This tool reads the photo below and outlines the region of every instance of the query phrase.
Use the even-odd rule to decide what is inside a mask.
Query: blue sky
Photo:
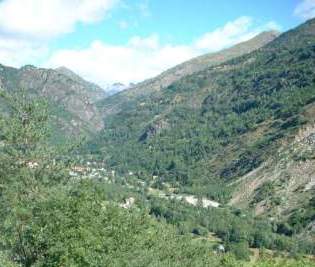
[[[1,0],[0,5],[0,63],[17,67],[27,64],[53,68],[62,65],[70,68],[87,79],[96,82],[105,87],[107,84],[120,81],[124,83],[137,82],[156,75],[166,69],[200,54],[217,51],[249,39],[260,32],[266,30],[276,30],[285,31],[296,26],[306,20],[315,16],[315,0],[192,0],[44,0]]]
[[[259,1],[243,0],[170,0],[148,0],[148,1],[136,0],[132,1],[127,1],[113,9],[108,17],[95,25],[78,25],[77,31],[63,38],[56,43],[56,47],[63,47],[79,46],[83,47],[95,39],[99,39],[112,44],[123,44],[132,36],[139,35],[144,37],[154,33],[158,33],[162,42],[166,43],[170,42],[182,44],[189,43],[203,34],[222,26],[227,22],[236,19],[241,16],[249,16],[255,18],[255,23],[262,24],[270,21],[274,21],[280,25],[282,30],[286,30],[296,26],[304,20],[294,15],[293,11],[300,1],[298,0],[263,0]]]

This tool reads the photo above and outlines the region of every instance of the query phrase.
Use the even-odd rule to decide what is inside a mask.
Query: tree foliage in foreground
[[[47,144],[47,116],[45,103],[33,98],[29,98],[24,94],[18,95],[9,95],[1,92],[1,97],[6,99],[7,107],[7,113],[0,118],[1,156],[0,187],[0,237],[1,263],[7,265],[35,266],[124,266],[173,265],[190,266],[194,263],[203,265],[210,261],[208,248],[192,245],[189,239],[175,235],[175,231],[168,227],[153,220],[146,214],[136,211],[126,211],[106,201],[106,197],[101,194],[93,184],[89,185],[79,181],[71,181],[68,174],[69,170],[67,159]]]
[[[195,241],[189,235],[178,235],[173,227],[150,217],[147,212],[135,209],[125,210],[110,202],[102,189],[94,181],[72,180],[68,176],[70,163],[65,154],[65,149],[61,150],[47,146],[47,119],[46,104],[40,100],[29,98],[24,95],[16,96],[1,94],[8,101],[7,114],[0,117],[0,266],[11,267],[43,267],[130,266],[241,266],[246,264],[227,254],[222,256],[214,255],[208,243]],[[277,261],[260,266],[277,266]],[[303,266],[312,266],[310,261]]]

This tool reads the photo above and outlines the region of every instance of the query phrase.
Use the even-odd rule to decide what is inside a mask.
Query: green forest
[[[76,85],[85,97],[67,98],[72,93],[60,91],[57,97],[19,87],[20,76],[24,78],[25,72],[13,68],[5,73],[9,88],[0,88],[0,267],[100,267],[104,266],[157,267],[190,267],[194,266],[225,267],[315,267],[315,188],[314,183],[315,135],[315,18],[292,30],[284,33],[258,50],[207,68],[184,77],[164,88],[130,98],[123,92],[102,99],[95,88],[93,102],[88,102],[82,79],[77,78]],[[62,79],[62,84],[73,80],[49,69],[50,74]],[[87,112],[79,114],[82,102]],[[68,108],[69,103],[73,104],[77,109]]]
[[[231,193],[226,184],[260,166],[265,160],[276,152],[282,140],[289,137],[305,124],[314,120],[304,116],[304,112],[314,104],[315,86],[314,60],[315,52],[314,19],[296,29],[283,34],[278,38],[260,50],[184,78],[162,90],[125,103],[122,111],[106,117],[106,128],[87,145],[87,152],[106,159],[111,166],[121,173],[125,173],[129,170],[139,174],[143,179],[158,175],[161,182],[168,182],[180,188],[181,191],[199,194],[224,202],[230,198]],[[119,95],[105,99],[98,105],[104,106],[115,101],[120,101]]]
[[[1,98],[7,102],[7,112],[1,118],[1,169],[1,191],[0,264],[7,267],[20,266],[26,267],[33,266],[248,266],[251,254],[248,246],[259,248],[263,256],[256,266],[313,266],[312,260],[301,256],[314,252],[314,244],[305,242],[297,247],[294,239],[276,233],[272,224],[258,220],[240,210],[192,208],[186,205],[158,200],[136,191],[127,192],[121,183],[109,185],[105,181],[74,178],[69,175],[69,171],[76,162],[72,159],[78,149],[78,144],[70,144],[57,147],[51,145],[48,123],[47,102],[38,98],[30,98],[21,93],[11,95],[1,91]],[[128,194],[140,195],[137,207],[126,210],[119,207],[118,201]],[[205,238],[209,232],[215,232],[221,241],[212,243]],[[286,251],[276,257],[268,252],[263,252],[264,248]],[[221,243],[226,245],[227,253],[219,254],[214,247]],[[292,254],[292,258],[283,257],[288,253]]]

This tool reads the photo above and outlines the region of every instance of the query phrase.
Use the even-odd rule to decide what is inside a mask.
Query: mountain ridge
[[[0,86],[4,89],[10,91],[16,91],[23,89],[31,95],[38,95],[46,98],[51,104],[52,111],[56,119],[55,122],[56,124],[55,129],[61,128],[63,133],[67,135],[90,134],[103,129],[103,123],[100,115],[94,104],[96,102],[106,97],[104,90],[92,83],[86,81],[66,68],[56,70],[52,69],[38,68],[31,65],[27,65],[20,68],[16,68],[0,65]]]
[[[239,56],[243,54],[249,53],[262,47],[270,42],[280,35],[280,32],[275,31],[265,31],[258,34],[252,38],[246,41],[238,43],[228,48],[223,49],[217,52],[207,53],[191,59],[180,64],[163,72],[156,77],[140,83],[135,86],[134,91],[139,87],[145,86],[148,91],[148,85],[154,87],[155,90],[159,90],[160,88],[164,88],[183,77],[200,71],[214,65],[219,65],[219,64]],[[158,85],[154,84],[158,81],[155,80],[162,80]],[[155,85],[150,85],[151,82]],[[176,76],[174,77],[168,77],[170,76]]]
[[[184,77],[192,74],[214,65],[218,65],[226,61],[245,54],[260,48],[271,41],[279,35],[279,33],[274,31],[270,31],[266,32],[262,32],[249,40],[235,45],[231,47],[218,52],[205,54],[182,63],[161,73],[161,74],[155,77],[139,83],[126,90],[119,92],[105,100],[104,103],[100,103],[100,106],[107,107],[101,111],[106,115],[112,113],[118,112],[123,109],[124,103],[141,96],[150,94],[161,89],[162,87],[166,87],[172,83]]]

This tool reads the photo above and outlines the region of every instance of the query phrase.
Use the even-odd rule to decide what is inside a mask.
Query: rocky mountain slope
[[[107,93],[101,88],[95,84],[87,81],[65,67],[60,67],[56,69],[47,69],[39,68],[29,65],[18,69],[0,65],[0,86],[5,89],[10,90],[16,90],[23,89],[30,93],[37,94],[48,98],[51,103],[52,111],[56,119],[54,129],[62,128],[62,132],[58,131],[56,133],[60,137],[65,133],[78,135],[79,134],[89,135],[94,134],[101,130],[104,126],[102,117],[112,110],[112,108],[103,109],[106,105],[101,102],[109,96],[115,94],[112,99],[106,102],[117,107],[115,99],[123,99],[118,107],[123,108],[126,99],[128,101],[131,95],[139,96],[143,93],[147,94],[161,87],[165,87],[172,82],[184,76],[231,58],[247,53],[260,47],[275,38],[278,33],[272,32],[265,32],[247,42],[242,43],[231,48],[214,54],[208,54],[191,60],[165,72],[156,78],[131,87],[127,90],[120,92],[116,97],[116,93],[128,87],[118,83],[111,86],[111,91]]]
[[[55,69],[57,72],[68,77],[77,83],[82,85],[87,91],[88,96],[91,102],[94,103],[103,99],[108,95],[106,91],[105,91],[99,86],[94,83],[85,80],[81,77],[69,69],[65,67],[60,67]]]
[[[62,133],[58,130],[55,132],[62,135],[66,133],[66,135],[76,134],[87,134],[94,133],[103,128],[103,122],[99,112],[93,103],[101,100],[107,96],[103,89],[92,83],[86,81],[68,69],[62,67],[55,70],[51,69],[38,68],[29,65],[18,69],[0,65],[0,87],[9,91],[20,90],[25,90],[27,93],[42,96],[49,100],[52,112],[55,117],[55,129],[62,128]]]
[[[205,54],[178,65],[164,72],[158,76],[152,79],[143,82],[137,85],[131,90],[127,93],[131,94],[135,92],[137,95],[141,91],[146,94],[146,93],[159,90],[165,88],[174,82],[184,77],[205,69],[212,66],[220,64],[224,62],[256,50],[262,47],[276,38],[281,33],[274,31],[267,31],[259,34],[253,38],[247,41],[238,44],[227,49],[222,50],[218,52]]]
[[[260,49],[184,77],[168,86],[127,100],[120,94],[110,98],[111,104],[106,100],[101,103],[106,113],[105,121],[106,127],[95,140],[88,145],[88,150],[106,160],[108,164],[121,173],[131,171],[144,179],[154,180],[157,188],[161,187],[166,182],[178,191],[207,197],[223,202],[251,207],[259,214],[277,215],[282,219],[287,213],[288,224],[287,231],[299,231],[301,222],[314,223],[314,202],[311,198],[314,191],[313,148],[315,91],[315,18],[298,27],[281,35]],[[122,105],[123,109],[113,109],[114,105]]]
[[[298,230],[305,228],[314,232],[315,212],[314,214],[315,172],[315,105],[313,104],[306,108],[303,114],[308,122],[289,138],[284,139],[278,149],[273,154],[269,155],[267,160],[260,166],[228,185],[235,188],[230,204],[231,205],[244,208],[253,207],[256,215],[267,214],[272,217],[284,222],[288,221],[289,225],[286,225],[286,231],[291,231],[290,225]]]
[[[165,71],[158,76],[135,85],[128,89],[112,97],[105,100],[101,105],[104,114],[106,114],[118,112],[124,108],[124,105],[128,105],[129,101],[157,91],[162,90],[174,82],[179,80],[184,77],[205,69],[212,66],[220,64],[224,62],[251,52],[260,48],[275,39],[280,33],[273,31],[267,31],[269,32],[264,32],[245,42],[236,45],[230,48],[214,53],[209,53],[190,60]]]

